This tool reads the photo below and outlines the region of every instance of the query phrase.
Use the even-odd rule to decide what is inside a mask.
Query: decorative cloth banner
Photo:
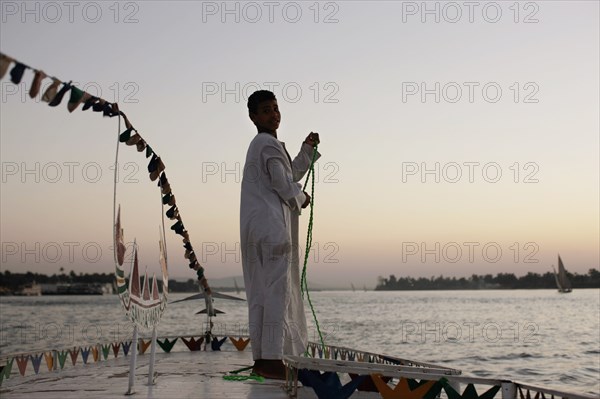
[[[133,260],[129,280],[129,285],[127,285],[123,268],[125,249],[123,228],[121,226],[121,211],[119,206],[114,227],[115,269],[115,277],[117,285],[117,291],[126,314],[132,322],[146,328],[155,327],[159,322],[166,307],[168,299],[168,273],[166,251],[162,232],[159,230],[159,249],[160,257],[159,261],[162,271],[163,291],[160,295],[155,274],[152,280],[152,291],[150,291],[148,275],[145,273],[143,285],[140,288],[140,279],[139,274],[137,245],[134,245]]]

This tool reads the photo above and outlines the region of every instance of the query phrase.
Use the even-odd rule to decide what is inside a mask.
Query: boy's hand
[[[320,142],[319,137],[319,133],[315,132],[311,132],[307,137],[305,140],[305,143],[310,145],[313,147],[319,144]]]
[[[306,197],[306,199],[303,205],[302,204],[302,209],[306,208],[309,204],[310,205],[311,198],[309,194],[304,191],[304,193]]]

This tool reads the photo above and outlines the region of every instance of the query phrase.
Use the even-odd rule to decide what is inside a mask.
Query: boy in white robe
[[[281,117],[274,93],[262,90],[254,93],[248,99],[249,116],[259,131],[250,144],[247,154],[241,189],[240,226],[242,262],[249,312],[249,329],[254,361],[254,372],[268,378],[285,378],[285,369],[281,360],[284,354],[298,355],[304,352],[308,342],[306,322],[300,287],[298,246],[298,219],[301,209],[309,205],[311,199],[299,182],[308,170],[313,157],[314,146],[319,142],[318,133],[310,133],[302,145],[300,152],[292,161],[283,143],[277,139],[277,132]]]

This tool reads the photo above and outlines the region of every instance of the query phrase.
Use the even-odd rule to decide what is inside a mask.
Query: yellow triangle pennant
[[[54,359],[53,352],[44,352],[44,357],[49,371],[52,371],[54,367]]]
[[[250,339],[245,339],[240,337],[239,339],[235,339],[234,337],[229,337],[229,338],[238,351],[243,351],[246,347],[250,341]]]

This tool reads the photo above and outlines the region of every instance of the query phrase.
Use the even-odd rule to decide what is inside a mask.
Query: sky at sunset
[[[293,2],[26,2],[1,0],[0,52],[112,102],[116,101],[148,143],[161,156],[186,227],[209,279],[242,274],[239,246],[239,203],[241,175],[247,147],[256,132],[247,114],[246,97],[258,88],[271,89],[278,98],[282,119],[278,135],[294,156],[309,131],[320,132],[322,157],[316,166],[313,248],[308,268],[309,280],[324,286],[376,285],[377,276],[457,276],[550,271],[560,253],[567,269],[581,274],[599,266],[599,2],[593,1],[484,2],[400,2],[377,1]],[[119,121],[88,111],[67,112],[67,98],[55,109],[28,94],[34,72],[27,70],[20,85],[13,85],[8,72],[1,82],[0,122],[2,271],[57,273],[60,267],[79,273],[114,271],[112,248],[113,176]],[[161,217],[160,193],[148,176],[145,156],[122,144],[119,149],[117,200],[121,205],[126,240],[139,243],[141,264],[158,274],[158,234]],[[166,221],[170,277],[195,278],[184,258],[180,238],[168,229],[173,222]],[[302,212],[300,236],[305,238],[308,212]],[[52,81],[45,79],[41,93]]]

